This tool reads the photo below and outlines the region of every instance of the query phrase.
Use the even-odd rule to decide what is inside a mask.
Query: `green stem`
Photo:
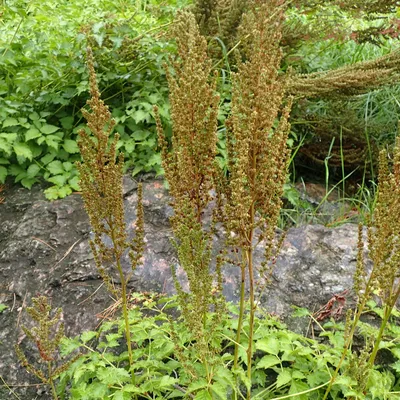
[[[234,349],[234,370],[236,370],[238,366],[238,352],[240,344],[241,334],[242,329],[243,325],[243,321],[245,302],[245,264],[242,260],[241,267],[241,277],[240,296],[239,315],[237,328],[235,348]],[[235,390],[235,399],[237,399],[237,393]],[[236,388],[237,386],[237,375],[236,378]]]
[[[253,238],[253,229],[252,229],[249,236],[249,241],[248,246],[250,247],[246,250],[249,279],[249,290],[250,310],[249,333],[249,342],[247,352],[247,361],[248,363],[247,376],[250,383],[250,388],[247,392],[247,399],[250,400],[251,398],[251,381],[252,365],[253,347],[254,325],[255,310],[254,291],[254,277],[253,254],[253,250],[252,246]],[[250,215],[252,225],[254,222],[255,216],[255,212],[254,201],[251,207]]]
[[[53,398],[53,400],[58,400],[58,398],[54,384],[54,383],[52,375],[51,361],[48,362],[48,367],[49,385],[50,385]]]

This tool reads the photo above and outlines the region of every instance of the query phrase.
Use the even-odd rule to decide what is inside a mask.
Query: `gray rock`
[[[114,302],[104,287],[94,264],[88,243],[91,231],[80,194],[74,194],[65,199],[51,202],[46,201],[39,187],[30,191],[14,187],[5,192],[6,202],[0,205],[0,217],[2,228],[0,232],[0,304],[5,304],[8,308],[0,314],[0,375],[10,385],[31,385],[37,381],[26,374],[16,359],[13,348],[14,343],[19,342],[26,346],[27,341],[18,326],[27,321],[23,308],[31,304],[31,298],[39,294],[50,296],[53,307],[62,307],[67,336],[74,336],[85,330],[94,329],[99,322],[98,315]],[[329,229],[319,225],[298,227],[288,231],[271,277],[271,281],[260,295],[261,303],[268,311],[283,317],[295,328],[297,323],[288,318],[292,310],[292,305],[317,310],[335,295],[352,288],[352,277],[356,263],[357,241],[357,226],[349,224],[335,229]],[[129,284],[130,290],[174,293],[170,267],[178,263],[171,244],[172,232],[168,221],[172,213],[168,196],[162,181],[152,180],[144,183],[145,232],[146,248],[143,265],[136,270]],[[224,271],[224,292],[228,300],[237,302],[239,295],[239,270],[227,265]],[[137,198],[135,183],[129,178],[125,178],[125,201],[127,227],[131,226],[135,219],[135,209]],[[48,399],[49,395],[42,387],[30,387],[15,388],[21,399]],[[0,399],[9,398],[9,391],[4,387],[0,387]],[[258,263],[262,257],[262,243],[258,248],[255,259]],[[123,263],[127,273],[130,267],[127,258]],[[184,274],[181,270],[178,274],[184,280]],[[264,279],[258,278],[262,286]]]

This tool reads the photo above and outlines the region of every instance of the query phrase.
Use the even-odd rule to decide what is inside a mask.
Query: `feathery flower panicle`
[[[130,364],[133,362],[132,355],[127,307],[127,283],[130,277],[126,277],[122,267],[121,260],[126,251],[130,255],[132,271],[137,267],[143,254],[144,246],[144,228],[142,198],[142,186],[138,186],[138,195],[137,216],[135,237],[129,242],[126,228],[123,199],[123,177],[124,155],[121,153],[117,155],[118,132],[111,141],[110,136],[115,125],[108,108],[100,98],[100,94],[97,84],[92,51],[88,47],[87,60],[89,71],[91,97],[87,103],[91,111],[81,110],[92,134],[91,136],[84,130],[79,131],[80,139],[78,143],[82,158],[82,163],[77,163],[77,167],[80,174],[80,184],[86,210],[88,214],[93,231],[94,237],[90,244],[98,270],[111,293],[122,300],[125,328]],[[104,265],[112,263],[118,271],[120,282],[120,289],[116,288],[109,273],[105,269]],[[111,241],[111,246],[104,243],[107,236]]]
[[[290,125],[288,121],[292,102],[290,98],[283,107],[287,81],[285,77],[279,75],[282,52],[280,46],[285,7],[281,0],[274,0],[267,2],[256,0],[251,4],[251,11],[244,15],[239,31],[242,45],[241,53],[245,61],[238,65],[238,72],[233,74],[232,93],[232,111],[227,123],[227,142],[229,177],[226,183],[220,187],[226,200],[222,219],[230,236],[228,243],[236,248],[241,257],[237,261],[241,268],[241,287],[240,310],[237,332],[236,343],[240,343],[243,319],[246,275],[248,275],[250,308],[249,341],[247,352],[247,377],[251,382],[251,373],[255,304],[255,268],[253,260],[253,253],[256,246],[263,240],[265,246],[264,261],[259,270],[264,277],[274,248],[273,244],[274,234],[281,207],[281,197],[286,176],[289,157],[287,142]],[[238,366],[238,345],[235,345],[234,368]],[[251,390],[247,391],[247,399],[251,397]]]
[[[200,35],[194,16],[187,12],[180,12],[172,28],[172,35],[177,40],[178,56],[171,61],[172,71],[166,67],[170,96],[172,128],[171,151],[166,139],[158,115],[157,120],[159,143],[162,153],[162,163],[169,186],[174,214],[171,219],[179,261],[188,278],[190,293],[185,292],[179,283],[174,269],[172,270],[184,320],[196,339],[196,347],[203,363],[212,363],[212,351],[210,347],[210,339],[217,321],[208,322],[207,314],[214,310],[217,320],[221,314],[221,307],[220,295],[213,295],[215,279],[219,291],[221,282],[219,261],[215,274],[211,272],[213,233],[213,223],[209,226],[203,219],[213,199],[211,192],[215,185],[216,167],[217,120],[219,97],[216,93],[216,76],[211,78],[211,62],[208,57],[206,40]]]

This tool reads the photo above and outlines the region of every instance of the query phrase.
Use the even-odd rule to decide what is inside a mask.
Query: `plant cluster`
[[[144,218],[141,202],[142,190],[139,184],[136,229],[133,239],[128,238],[124,216],[122,184],[124,157],[118,150],[119,132],[98,88],[92,51],[88,50],[90,97],[84,114],[89,130],[80,130],[79,147],[83,162],[77,164],[84,203],[94,232],[90,243],[99,273],[122,308],[122,319],[104,323],[98,331],[85,332],[78,338],[63,341],[62,356],[81,348],[87,353],[56,369],[53,364],[63,334],[62,327],[53,334],[52,329],[59,322],[60,312],[50,319],[50,307],[43,297],[34,300],[35,307],[28,310],[38,326],[24,331],[37,345],[41,357],[47,364],[47,375],[29,363],[19,347],[17,351],[25,367],[51,387],[53,398],[90,399],[143,399],[192,398],[197,400],[285,398],[310,399],[394,399],[398,393],[400,382],[398,362],[393,368],[380,367],[376,362],[378,350],[384,346],[397,358],[400,354],[397,340],[398,330],[391,320],[400,291],[398,281],[399,247],[399,227],[392,215],[397,215],[400,181],[400,139],[394,149],[393,166],[389,165],[385,154],[381,152],[378,200],[368,233],[369,252],[373,265],[372,273],[367,273],[364,260],[363,230],[360,225],[358,262],[353,284],[358,301],[355,313],[347,312],[345,325],[334,320],[321,327],[322,317],[314,318],[321,328],[320,342],[289,331],[277,319],[264,315],[255,298],[263,284],[267,284],[272,262],[281,243],[274,240],[289,159],[288,140],[293,76],[279,72],[284,55],[280,46],[284,22],[285,8],[281,0],[267,2],[255,0],[242,20],[239,32],[243,57],[233,77],[231,110],[226,121],[226,158],[229,172],[225,177],[217,167],[218,113],[219,98],[205,39],[199,33],[194,16],[184,12],[179,14],[172,31],[176,38],[178,51],[166,73],[170,90],[172,136],[165,134],[160,117],[157,122],[163,165],[170,188],[175,213],[171,221],[180,264],[187,276],[188,290],[179,282],[174,270],[177,298],[168,299],[146,294],[127,295],[127,284],[131,273],[140,262],[144,249]],[[221,267],[224,263],[239,268],[241,277],[240,300],[238,307],[226,303],[222,295]],[[362,322],[361,317],[369,305],[382,319],[377,329]],[[214,248],[216,230],[221,226],[227,234],[222,249]],[[264,261],[260,266],[254,263],[254,249],[261,244],[264,248]],[[354,338],[358,332],[365,340],[365,348],[355,349]],[[121,260],[127,252],[130,256],[131,270],[127,275]],[[371,302],[373,293],[381,298],[381,308]],[[179,311],[177,320],[167,312],[170,307]],[[387,65],[388,58],[377,61],[374,65]],[[53,381],[60,378],[60,385],[56,388]]]

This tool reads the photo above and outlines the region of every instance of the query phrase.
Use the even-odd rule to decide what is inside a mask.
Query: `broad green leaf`
[[[301,395],[295,396],[298,393],[306,391],[309,389],[311,389],[307,384],[302,381],[293,380],[291,384],[291,386],[289,390],[289,394],[291,394],[294,396],[290,399],[293,400],[307,400],[308,398],[308,394],[306,393]]]
[[[72,190],[69,185],[64,185],[66,186],[59,187],[58,192],[58,197],[60,198],[64,198],[71,194],[72,192]]]
[[[30,189],[37,180],[34,178],[23,178],[25,179],[21,179],[21,182],[22,186],[28,189]]]
[[[57,160],[50,162],[47,166],[48,171],[54,175],[62,174],[64,171],[64,169],[61,161]]]
[[[64,171],[69,172],[73,169],[74,165],[71,162],[67,161],[62,163]]]
[[[59,143],[61,139],[58,137],[54,135],[50,135],[45,138],[46,145],[58,151],[59,147]]]
[[[12,147],[11,143],[10,143],[6,140],[4,138],[0,137],[0,151],[1,151],[8,154],[9,155],[11,155],[12,151]]]
[[[64,142],[63,146],[64,150],[71,154],[77,153],[80,151],[76,141],[70,139],[66,139]]]
[[[148,117],[149,116],[148,112],[146,112],[142,110],[138,109],[140,110],[137,110],[131,114],[132,118],[134,119],[136,124],[137,124],[140,122],[145,121]]]
[[[8,173],[6,168],[4,166],[0,166],[0,183],[4,183]]]
[[[56,126],[48,124],[45,124],[41,126],[40,131],[44,134],[49,135],[47,134],[51,134],[59,130],[60,128]]]
[[[169,388],[176,383],[177,383],[178,380],[177,379],[170,376],[163,376],[160,380],[159,384],[159,388],[162,389]]]
[[[207,390],[203,390],[199,392],[198,392],[194,398],[194,400],[213,400],[211,395],[210,394]]]
[[[73,128],[73,124],[74,118],[72,116],[68,116],[60,119],[61,124],[64,129],[71,129]]]
[[[19,156],[24,157],[30,160],[32,160],[33,156],[32,152],[28,145],[25,143],[14,143],[13,148],[15,152],[16,155]]]
[[[204,388],[208,386],[208,382],[203,378],[201,378],[196,381],[191,383],[188,388],[186,393],[190,393]]]
[[[56,153],[49,153],[47,154],[43,157],[40,159],[41,163],[43,163],[45,165],[49,164],[52,160],[53,161],[56,156]]]
[[[227,384],[224,384],[220,382],[214,382],[211,386],[212,391],[217,395],[217,399],[226,400],[227,398]]]
[[[272,355],[266,355],[257,363],[256,368],[257,369],[261,368],[266,369],[270,368],[280,363],[280,359],[276,356]]]
[[[61,187],[64,186],[67,180],[67,176],[65,175],[57,175],[55,176],[50,177],[46,180],[54,184]]]
[[[0,303],[0,313],[1,313],[7,308],[9,308],[5,305]]]
[[[276,383],[277,387],[278,388],[279,388],[289,383],[292,379],[291,373],[290,370],[286,369],[283,369],[278,375]]]
[[[40,117],[36,112],[32,112],[34,113],[29,114],[29,118],[33,121],[36,121],[40,119]]]
[[[10,118],[6,118],[3,122],[3,128],[7,127],[20,125],[20,124],[17,119],[9,117]]]
[[[42,135],[40,131],[36,128],[33,127],[29,129],[25,132],[25,141],[28,141],[39,137]]]
[[[80,191],[81,189],[79,185],[79,177],[77,176],[72,177],[74,178],[69,179],[68,183],[73,190],[76,191]]]
[[[257,350],[261,350],[263,351],[271,354],[278,355],[280,350],[279,341],[277,337],[272,335],[265,338],[261,339],[256,342],[256,348]]]
[[[10,161],[8,159],[1,157],[0,158],[0,164],[6,165],[10,164]]]
[[[33,178],[37,175],[40,170],[40,167],[36,164],[32,164],[28,167],[27,172],[27,178]]]
[[[100,399],[102,400],[106,398],[109,391],[107,385],[104,384],[99,382],[94,382],[87,386],[85,395],[86,394],[91,399],[95,400],[96,399]]]

